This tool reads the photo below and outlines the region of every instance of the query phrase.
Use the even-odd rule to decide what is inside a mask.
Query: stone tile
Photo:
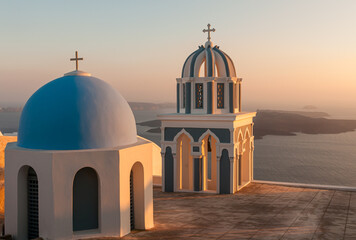
[[[291,239],[295,240],[302,239],[349,239],[356,239],[356,193],[352,192],[290,187],[253,183],[234,195],[199,194],[189,193],[162,193],[159,188],[154,188],[154,215],[155,227],[148,231],[136,231],[121,239],[193,239],[197,240],[204,239],[257,239],[261,240],[278,239]]]

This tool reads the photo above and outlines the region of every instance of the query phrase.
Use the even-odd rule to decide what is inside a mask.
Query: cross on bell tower
[[[78,71],[78,62],[79,60],[83,60],[83,58],[78,58],[78,51],[76,51],[75,54],[75,58],[71,58],[70,61],[76,61],[76,71]]]
[[[215,28],[211,28],[213,29],[209,28],[212,26],[210,24],[206,25],[208,26],[208,29],[203,29],[204,34],[206,32],[208,32],[208,39],[207,37],[208,41],[210,41],[211,38],[210,33],[211,32],[215,32]]]

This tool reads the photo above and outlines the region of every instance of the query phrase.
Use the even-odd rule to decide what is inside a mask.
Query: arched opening
[[[205,57],[201,65],[200,64],[199,73],[198,77],[207,77],[207,69],[206,64],[206,60]]]
[[[33,239],[39,237],[39,207],[38,203],[39,195],[38,180],[37,175],[35,171],[32,167],[24,166],[19,170],[18,179],[18,239]]]
[[[136,162],[133,166],[130,173],[130,222],[131,230],[136,229],[145,229],[145,222],[144,199],[144,171],[143,166],[140,162]]]
[[[78,231],[94,229],[99,229],[99,223],[98,219],[99,209],[98,205],[99,201],[99,189],[98,176],[95,170],[89,167],[86,167],[79,170],[76,174],[74,178],[73,187],[73,231]]]
[[[174,190],[173,185],[174,167],[172,151],[171,147],[167,147],[165,153],[165,173],[164,178],[165,188],[165,192],[173,192]]]
[[[209,134],[203,138],[202,143],[202,151],[205,169],[204,174],[206,181],[205,186],[206,186],[204,190],[211,190],[216,191],[217,187],[217,173],[216,144],[217,140],[212,136]]]
[[[182,190],[193,190],[193,160],[191,154],[190,139],[187,135],[183,133],[179,137],[177,141],[177,164],[176,168],[177,176],[177,189]]]
[[[230,192],[230,162],[228,152],[225,148],[222,152],[221,158],[220,161],[220,194],[229,194]]]

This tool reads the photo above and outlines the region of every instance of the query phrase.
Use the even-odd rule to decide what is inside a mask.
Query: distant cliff
[[[327,114],[323,113],[297,112],[275,111],[257,111],[256,117],[254,121],[254,134],[256,139],[261,138],[266,135],[295,135],[295,133],[316,134],[334,134],[352,131],[356,130],[356,120],[350,120],[328,119],[318,116],[328,116]]]
[[[157,110],[167,108],[174,108],[176,105],[173,103],[158,103],[160,104],[153,103],[135,102],[129,102],[130,107],[135,111],[146,110]]]
[[[0,107],[0,112],[20,112],[22,111],[22,107]]]
[[[256,139],[260,139],[264,136],[268,135],[272,135],[293,136],[297,133],[314,134],[333,134],[354,131],[356,128],[356,120],[348,120],[330,119],[324,118],[330,116],[326,113],[322,112],[304,112],[300,111],[296,112],[292,111],[264,110],[258,110],[255,118],[254,119],[254,135]],[[152,127],[146,132],[155,133],[160,133],[160,126],[161,124],[159,120],[146,121],[138,124],[142,126]]]

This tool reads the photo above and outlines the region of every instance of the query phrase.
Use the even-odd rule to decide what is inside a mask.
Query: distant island
[[[136,111],[149,110],[157,110],[167,108],[173,108],[177,106],[173,103],[153,103],[135,102],[129,102],[129,104],[132,110]]]
[[[0,112],[21,112],[23,108],[21,107],[0,107]]]
[[[318,108],[316,106],[312,105],[307,105],[303,107],[303,109],[308,110],[315,110]]]
[[[287,111],[273,110],[257,110],[257,114],[254,121],[254,133],[255,139],[261,139],[267,135],[290,136],[294,136],[298,133],[311,134],[334,134],[352,131],[356,130],[356,120],[348,120],[330,119],[324,118],[329,116],[329,114],[322,112]],[[159,120],[153,120],[139,123],[137,125],[151,127],[147,132],[152,133],[158,133],[162,132],[160,128],[161,124]]]
[[[352,131],[356,130],[356,120],[348,120],[330,119],[328,113],[315,111],[316,107],[309,105],[304,107],[305,111],[294,111],[272,110],[257,110],[257,114],[254,121],[254,133],[255,139],[260,139],[267,135],[290,136],[294,136],[298,133],[313,134],[334,134]],[[2,116],[0,120],[0,131],[7,133],[17,132],[18,123],[22,109],[22,107],[0,107],[0,112],[9,113]],[[155,103],[133,102],[128,102],[133,111],[158,111],[162,109],[175,108],[175,103]],[[159,120],[153,120],[137,123],[137,125],[149,127],[151,128],[145,132],[158,134],[162,131],[160,128],[161,124]]]

